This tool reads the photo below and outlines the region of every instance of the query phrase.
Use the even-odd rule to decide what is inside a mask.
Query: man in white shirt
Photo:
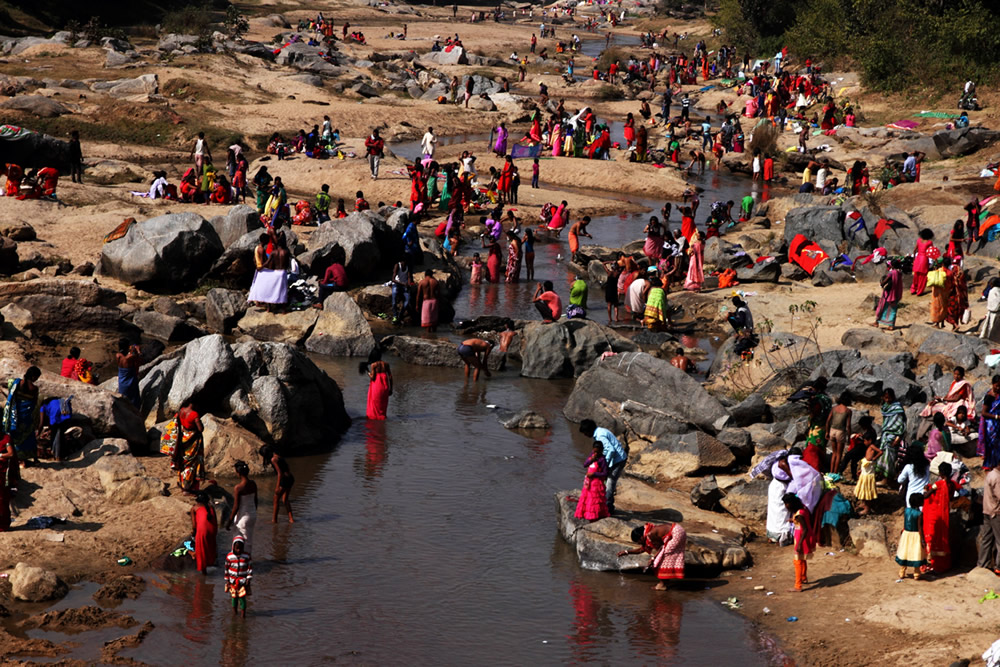
[[[211,164],[211,154],[206,142],[204,132],[199,132],[193,148],[191,155],[194,161],[197,176],[200,177],[202,174],[203,166],[206,161]]]
[[[437,138],[433,131],[433,127],[428,127],[427,131],[423,136],[421,143],[421,148],[424,158],[429,160],[433,159],[436,148]]]
[[[816,181],[816,191],[820,191],[824,188],[829,174],[827,161],[825,159],[817,172]]]

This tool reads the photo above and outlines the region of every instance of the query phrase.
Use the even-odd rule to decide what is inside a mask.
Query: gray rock
[[[737,405],[729,409],[732,418],[731,423],[736,426],[748,426],[752,424],[769,422],[773,420],[771,408],[760,394],[755,393],[750,395]]]
[[[470,98],[468,108],[472,110],[489,112],[496,111],[497,107],[489,97],[477,96]]]
[[[133,317],[133,323],[145,333],[166,342],[190,340],[195,337],[196,332],[184,319],[175,316],[162,314],[154,311],[139,311]]]
[[[102,274],[145,289],[165,289],[173,291],[194,285],[212,266],[222,253],[223,247],[213,227],[200,216],[192,213],[176,213],[157,217],[135,224],[124,237],[103,245],[99,269]]]
[[[17,220],[7,220],[0,223],[0,235],[16,242],[35,241],[37,236],[33,227],[28,222]]]
[[[45,279],[26,282],[0,283],[0,302],[17,306],[31,315],[31,329],[38,333],[74,331],[78,330],[101,331],[118,330],[122,312],[117,307],[126,301],[124,294],[87,281]]]
[[[886,536],[886,530],[884,524],[874,519],[858,518],[860,519],[849,519],[848,524],[850,537],[858,555],[863,557],[883,559],[889,558],[889,553]]]
[[[455,47],[449,52],[442,51],[426,53],[420,56],[420,60],[426,65],[434,66],[447,65],[468,65],[469,63],[465,50],[461,47]]]
[[[301,73],[299,74],[295,74],[285,77],[287,80],[299,82],[313,87],[322,88],[324,84],[323,78],[317,74],[309,73]]]
[[[297,257],[302,269],[311,275],[322,277],[329,266],[335,263],[345,264],[345,254],[343,248],[337,243],[329,243],[327,244],[310,250]]]
[[[642,399],[644,404],[668,414],[680,422],[689,423],[700,429],[714,433],[728,425],[729,414],[719,401],[705,391],[697,381],[665,361],[644,353],[625,353],[601,359],[579,377],[563,411],[569,420],[578,421],[589,417],[598,399],[603,398],[620,403],[636,397],[636,387],[643,387]]]
[[[345,218],[323,223],[317,227],[309,241],[309,251],[317,250],[331,244],[337,244],[344,252],[344,265],[350,278],[359,281],[379,268],[383,256],[376,238],[376,224],[384,224],[384,219],[371,212],[351,213]]]
[[[918,352],[921,356],[948,366],[961,366],[969,370],[977,367],[980,359],[985,357],[989,352],[989,344],[981,339],[940,330],[932,333],[919,345]]]
[[[252,475],[266,474],[271,472],[262,462],[257,452],[264,442],[260,437],[230,420],[218,418],[207,414],[202,420],[204,428],[205,454],[205,469],[211,475],[232,476],[236,461],[246,462],[250,467]]]
[[[769,480],[762,478],[751,481],[742,481],[727,489],[725,497],[719,502],[725,510],[738,519],[762,524],[766,522]]]
[[[333,356],[367,356],[375,346],[375,340],[368,323],[358,305],[346,292],[334,292],[323,301],[323,309],[305,343],[305,348],[311,352]]]
[[[300,311],[293,311],[286,313],[271,313],[254,309],[248,309],[236,325],[240,330],[258,340],[284,343],[295,346],[303,345],[311,333],[318,320],[320,313],[315,309],[310,308]]]
[[[826,287],[835,284],[829,272],[818,269],[814,271],[811,283],[815,287]]]
[[[457,347],[455,343],[441,339],[425,339],[412,336],[393,336],[382,341],[385,348],[405,362],[416,365],[450,367],[458,368],[465,366],[457,353]],[[488,359],[488,366],[491,370],[498,370],[502,355],[491,354]]]
[[[549,429],[550,425],[544,416],[532,410],[524,409],[516,412],[501,415],[501,424],[508,429],[524,429],[528,430],[539,429]]]
[[[798,234],[802,234],[807,238],[817,243],[821,240],[827,240],[838,243],[844,239],[844,211],[838,206],[811,206],[791,209],[786,215],[784,227],[784,237],[786,242],[790,242]]]
[[[360,82],[350,87],[350,90],[365,98],[379,97],[379,91],[368,83]]]
[[[720,501],[724,495],[718,484],[714,475],[709,475],[701,480],[691,491],[691,501],[693,505],[702,509],[709,510],[715,510],[718,506]]]
[[[678,436],[663,436],[642,449],[638,448],[630,457],[627,469],[630,474],[660,481],[701,474],[708,471],[729,469],[735,462],[735,457],[729,448],[713,437],[698,430]]]
[[[113,502],[124,505],[138,503],[162,495],[164,490],[164,482],[157,477],[146,474],[145,468],[136,458],[129,454],[113,456],[104,456],[97,459],[91,466],[98,475],[100,483],[107,497]]]
[[[51,118],[71,113],[68,108],[51,98],[40,95],[26,95],[9,98],[0,103],[0,109],[14,110],[29,113],[36,116],[44,118]]]
[[[205,306],[207,323],[210,329],[216,333],[229,334],[237,323],[247,310],[247,303],[245,294],[239,291],[220,288],[213,288],[207,293]]]
[[[752,458],[755,448],[750,434],[746,429],[728,427],[719,432],[715,437],[729,448],[737,459],[747,462]]]
[[[740,282],[769,282],[774,283],[778,282],[781,276],[781,265],[776,261],[772,261],[756,263],[752,268],[741,268],[737,270],[737,277]]]
[[[19,561],[10,575],[11,593],[15,599],[30,602],[37,602],[62,598],[68,591],[68,586],[58,578],[54,572],[38,567],[31,566]]]
[[[170,33],[162,36],[157,44],[157,50],[167,53],[182,50],[184,46],[193,46],[197,44],[199,38],[195,35]]]
[[[522,376],[540,378],[572,377],[580,375],[587,369],[605,352],[631,352],[639,349],[636,344],[616,332],[593,321],[577,319],[569,320],[564,319],[555,323],[547,324],[532,322],[523,329],[521,335]]]
[[[863,374],[851,377],[847,390],[852,397],[863,402],[872,403],[880,402],[883,389],[883,381],[872,375]]]
[[[951,158],[969,154],[977,151],[986,146],[995,142],[1000,136],[1000,132],[982,127],[969,127],[937,132],[932,137],[935,145],[942,158]]]
[[[263,229],[260,216],[255,208],[247,205],[238,205],[231,208],[225,216],[215,216],[208,221],[215,230],[223,247],[227,248],[241,239],[249,233]]]
[[[110,49],[106,51],[104,67],[109,68],[119,67],[127,65],[135,61],[139,55],[134,51],[123,53]]]
[[[232,350],[221,335],[211,335],[196,339],[183,347],[181,361],[173,373],[165,399],[164,406],[168,414],[175,413],[188,399],[193,399],[200,403],[214,403],[216,397],[222,394],[237,381],[240,369]]]

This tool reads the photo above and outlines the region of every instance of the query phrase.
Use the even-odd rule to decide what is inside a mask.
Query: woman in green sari
[[[453,185],[452,180],[453,177],[451,169],[446,167],[444,172],[439,204],[439,210],[444,211],[449,211],[449,204],[452,194]]]
[[[906,416],[904,408],[897,400],[893,389],[888,388],[883,393],[881,411],[883,419],[881,437],[879,446],[883,453],[876,463],[876,473],[892,481],[895,477],[896,461],[901,452],[905,453],[906,445],[904,439],[906,427]]]

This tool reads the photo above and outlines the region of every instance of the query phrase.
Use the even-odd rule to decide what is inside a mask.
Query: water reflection
[[[681,635],[681,622],[684,609],[683,603],[668,593],[651,593],[646,607],[637,611],[634,620],[627,630],[633,645],[647,647],[642,652],[637,652],[637,656],[648,657],[650,652],[663,662],[672,662],[677,656],[677,650]]]
[[[386,420],[365,420],[364,424],[365,438],[365,446],[363,470],[364,478],[371,483],[382,476],[385,465],[388,459],[388,448],[386,442]]]
[[[232,614],[226,628],[222,644],[220,666],[225,667],[243,667],[249,663],[249,657],[250,635],[247,622],[236,614]]]

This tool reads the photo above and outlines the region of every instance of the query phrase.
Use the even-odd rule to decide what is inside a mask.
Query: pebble
[[[791,616],[787,618],[788,623],[789,622],[795,622],[799,619],[795,616]]]
[[[762,591],[766,588],[762,585],[757,585],[759,586],[755,586],[754,589],[756,591]]]

